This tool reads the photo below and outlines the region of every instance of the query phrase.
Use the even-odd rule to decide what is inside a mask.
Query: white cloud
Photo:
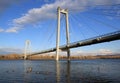
[[[4,29],[0,28],[0,32],[4,32]]]
[[[0,48],[0,54],[4,54],[13,53],[23,53],[23,50],[18,48]]]
[[[76,10],[79,11],[79,12],[84,10],[87,9],[88,6],[93,6],[93,7],[97,5],[107,5],[116,4],[120,3],[120,0],[56,0],[54,3],[48,4],[43,5],[41,8],[34,8],[29,10],[28,13],[24,14],[23,16],[19,18],[13,19],[13,22],[14,26],[6,31],[9,32],[17,32],[26,25],[37,23],[43,21],[47,19],[56,18],[56,11],[58,6],[60,6],[62,8],[68,8],[69,11],[78,9]],[[19,27],[19,29],[17,28],[16,30],[15,27]]]
[[[80,50],[74,52],[77,54],[84,53],[84,51]]]
[[[98,53],[101,54],[112,54],[113,52],[111,50],[107,49],[99,49]]]
[[[84,55],[86,52],[82,50],[76,50],[78,51],[75,50],[73,51],[71,51],[71,55]]]
[[[22,28],[19,27],[13,27],[8,29],[4,32],[13,33],[17,33],[19,29],[20,30]]]
[[[16,33],[21,29],[23,28],[21,27],[13,27],[6,29],[6,30],[2,28],[0,28],[0,32],[4,32],[11,33]]]

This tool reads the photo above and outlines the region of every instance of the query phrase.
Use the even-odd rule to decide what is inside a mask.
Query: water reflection
[[[56,82],[59,83],[62,81],[65,81],[66,79],[66,83],[70,83],[70,61],[67,61],[65,66],[67,67],[63,67],[66,68],[64,72],[63,68],[62,63],[60,61],[56,61]],[[61,69],[61,67],[62,67],[62,68]],[[66,77],[63,77],[64,76]]]
[[[58,61],[56,61],[56,79],[57,83],[61,82],[60,81],[60,62]]]
[[[28,65],[28,61],[25,60],[23,63],[24,72],[23,76],[24,74],[24,81],[25,83],[28,79],[29,81],[29,77],[26,72],[26,69]]]
[[[23,66],[24,70],[23,68],[24,72],[23,70],[24,79],[24,83],[28,83],[30,81],[32,74],[29,73],[32,73],[32,65],[31,67],[32,63],[29,61],[24,60],[23,62]]]
[[[67,61],[67,83],[70,83],[70,61]]]
[[[66,61],[57,61],[56,64],[56,83],[62,83],[60,82],[65,83],[90,83],[88,82],[95,83],[93,82],[98,83],[96,82],[102,83],[106,83],[113,82],[114,79],[114,82],[118,82],[120,80],[115,78],[119,77],[116,72],[120,73],[120,72],[116,71],[112,68],[111,64],[107,63],[97,63],[89,62],[89,63],[85,61],[78,62],[78,61],[73,62],[72,60],[72,62]],[[117,68],[116,66],[115,68]],[[107,66],[104,66],[105,65]],[[115,76],[112,76],[113,75]]]

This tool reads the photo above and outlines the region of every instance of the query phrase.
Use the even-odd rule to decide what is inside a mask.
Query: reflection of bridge
[[[49,49],[45,50],[39,52],[31,53],[32,54],[27,56],[27,57],[39,54],[47,53],[56,51],[56,60],[59,60],[59,50],[63,51],[67,51],[68,60],[70,60],[70,49],[73,48],[84,46],[94,44],[100,43],[107,42],[115,40],[119,40],[120,38],[120,31],[118,31],[111,33],[99,36],[92,38],[91,38],[84,40],[76,42],[70,43],[69,42],[69,26],[68,22],[69,24],[68,19],[68,10],[66,9],[61,9],[59,6],[58,9],[58,23],[57,34],[56,47],[54,48]],[[60,16],[61,12],[63,14],[65,14],[66,18],[66,38],[67,42],[66,43],[68,44],[61,46],[59,46],[59,41],[60,37],[59,39],[60,33]]]

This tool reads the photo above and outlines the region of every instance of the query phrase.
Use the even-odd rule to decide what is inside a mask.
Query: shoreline
[[[79,55],[75,56],[77,55],[74,55],[70,56],[70,59],[73,60],[90,60],[103,59],[120,59],[120,55],[88,55],[82,56],[84,55]],[[0,55],[0,60],[24,60],[24,59],[23,55],[17,54],[9,54],[7,55]],[[26,60],[55,60],[55,57],[57,56],[53,55],[34,55],[36,56],[31,56]],[[60,57],[60,60],[67,60],[67,56],[60,55],[59,59]]]

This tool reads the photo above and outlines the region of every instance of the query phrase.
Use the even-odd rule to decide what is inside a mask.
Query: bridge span
[[[119,30],[115,32],[110,33],[103,35],[92,38],[91,38],[84,40],[71,43],[70,44],[69,33],[69,26],[68,13],[68,9],[61,9],[59,6],[57,9],[57,14],[58,12],[57,17],[57,23],[58,21],[57,25],[57,29],[56,42],[56,47],[41,51],[32,53],[28,55],[25,55],[24,59],[28,58],[27,57],[40,54],[52,52],[56,51],[56,61],[60,60],[59,59],[59,51],[65,51],[67,52],[68,60],[70,60],[70,49],[73,48],[84,46],[95,44],[99,43],[108,42],[116,40],[119,40],[120,38],[120,30]],[[61,21],[60,23],[61,15],[61,14],[65,15],[66,30],[66,45],[59,46],[60,40],[60,27]]]
[[[65,50],[78,47],[90,45],[100,43],[108,42],[116,40],[119,40],[120,38],[120,31],[115,31],[117,32],[114,32],[103,35],[92,38],[87,39],[75,42],[71,43],[68,44],[70,45],[63,45],[59,47],[60,50],[65,51]],[[27,56],[27,57],[40,54],[52,52],[56,51],[56,47],[55,47],[53,48],[52,48],[38,52],[31,53],[31,54]]]

